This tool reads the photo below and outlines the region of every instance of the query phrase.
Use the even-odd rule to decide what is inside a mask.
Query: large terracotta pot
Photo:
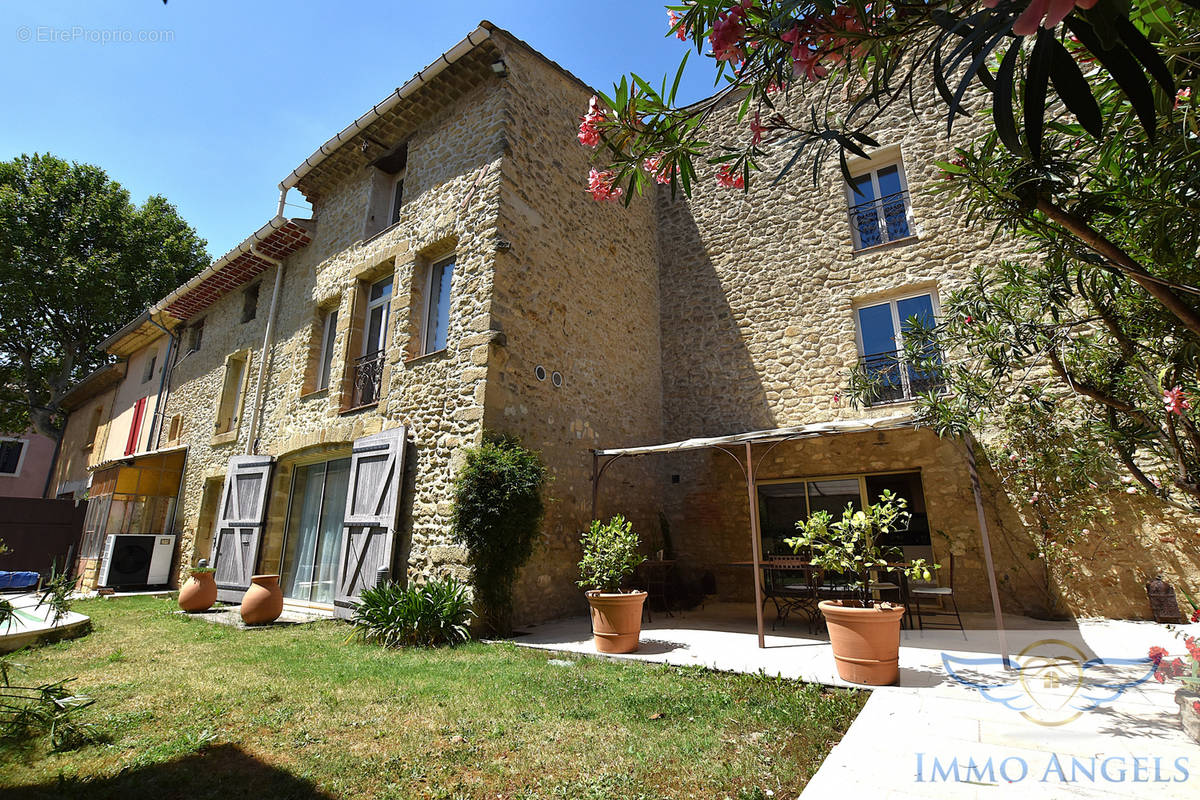
[[[1184,731],[1196,742],[1200,744],[1200,713],[1193,704],[1200,701],[1200,693],[1186,688],[1179,688],[1175,694],[1175,699],[1179,707],[1181,724]]]
[[[217,599],[217,589],[214,573],[209,570],[192,570],[189,578],[181,588],[178,597],[178,605],[183,611],[192,613],[204,611],[210,608]]]
[[[249,625],[269,624],[279,617],[283,609],[283,597],[278,574],[251,576],[251,585],[243,597],[240,608],[240,613],[244,622]]]
[[[826,620],[838,673],[843,680],[866,685],[887,685],[898,681],[898,659],[900,624],[904,611],[903,607],[886,608],[874,606],[864,608],[842,605],[840,600],[819,602],[819,607]]]
[[[647,592],[639,591],[628,593],[603,593],[593,590],[585,593],[591,609],[591,618],[596,650],[602,653],[629,653],[638,650],[641,625],[642,609],[647,596]]]

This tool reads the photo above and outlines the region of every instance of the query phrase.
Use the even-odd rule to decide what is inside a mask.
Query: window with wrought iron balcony
[[[915,229],[912,218],[910,197],[901,163],[897,162],[852,177],[848,187],[850,225],[853,235],[855,251],[862,250],[915,237]]]
[[[389,276],[372,284],[368,290],[365,323],[362,337],[363,353],[352,362],[352,385],[353,396],[352,407],[356,408],[376,404],[380,399],[389,317],[389,310],[393,286],[393,277]]]
[[[852,378],[856,389],[871,406],[910,401],[921,395],[941,391],[945,383],[942,368],[942,355],[932,338],[936,317],[936,296],[929,291],[861,306],[856,309],[860,357]]]

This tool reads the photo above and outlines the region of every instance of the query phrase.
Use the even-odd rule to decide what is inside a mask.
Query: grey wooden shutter
[[[356,599],[362,590],[375,585],[379,568],[391,566],[394,551],[400,493],[403,481],[406,428],[402,426],[356,440],[353,445],[345,515],[338,565],[337,589],[335,595],[335,616],[342,618],[351,617]]]
[[[267,456],[236,456],[230,459],[214,533],[211,560],[218,589],[218,600],[237,603],[250,585],[250,579],[255,568],[266,514],[266,501],[274,458]]]

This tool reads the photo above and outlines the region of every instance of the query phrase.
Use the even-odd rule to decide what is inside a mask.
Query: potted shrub
[[[645,559],[638,551],[639,537],[628,520],[618,514],[605,523],[594,519],[589,529],[582,534],[583,557],[579,565],[581,579],[577,584],[583,588],[590,607],[595,646],[599,653],[627,653],[636,651],[639,643],[642,611],[647,594],[643,591],[622,592],[622,585]]]
[[[216,602],[218,590],[215,581],[215,569],[207,565],[207,561],[202,559],[197,566],[190,568],[190,577],[180,589],[178,597],[178,605],[185,612],[194,613],[208,610]]]
[[[906,530],[911,515],[906,510],[907,501],[885,490],[877,501],[865,510],[856,510],[848,504],[840,520],[834,521],[828,512],[818,511],[806,521],[797,523],[799,535],[786,541],[796,553],[807,553],[813,566],[845,577],[849,595],[846,599],[820,601],[819,607],[826,620],[839,677],[850,682],[871,685],[888,685],[898,680],[899,631],[905,607],[893,603],[874,601],[870,584],[872,570],[884,568],[903,571],[910,579],[930,580],[930,567],[921,559],[901,567],[892,567],[904,557],[900,548],[885,546],[881,540],[891,532]]]

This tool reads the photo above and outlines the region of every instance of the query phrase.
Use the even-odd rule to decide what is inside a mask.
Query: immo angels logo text
[[[1075,646],[1063,640],[1045,639],[1031,644],[1011,659],[1007,670],[1001,657],[971,658],[942,654],[942,660],[948,674],[957,682],[975,690],[986,699],[1012,709],[1031,722],[1044,726],[1060,726],[1075,720],[1083,713],[1113,702],[1125,692],[1149,680],[1155,672],[1155,664],[1149,659],[1089,658]]]

